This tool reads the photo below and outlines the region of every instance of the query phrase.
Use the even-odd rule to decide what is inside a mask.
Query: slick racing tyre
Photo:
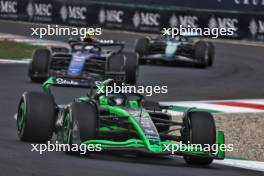
[[[63,143],[65,144],[69,144],[70,146],[74,144],[80,145],[82,141],[83,142],[89,140],[95,139],[96,135],[96,130],[98,126],[98,118],[96,106],[93,104],[81,102],[76,102],[72,104],[71,104],[65,114],[65,116],[63,122]],[[70,154],[78,152],[79,151],[75,151],[69,150],[70,151],[66,151],[66,153]]]
[[[138,61],[138,55],[135,53],[125,53],[126,61],[125,67],[126,79],[126,83],[131,84],[136,84],[139,70]]]
[[[145,37],[146,38],[141,38],[137,40],[136,41],[135,48],[135,52],[139,54],[139,61],[141,64],[145,64],[146,62],[145,60],[141,59],[140,60],[141,56],[147,55],[148,54],[149,46],[149,39]]]
[[[141,38],[137,40],[135,46],[135,52],[139,54],[140,56],[145,55],[148,53],[149,45],[149,39],[147,38]]]
[[[119,72],[123,71],[125,64],[125,56],[122,54],[114,54],[116,55],[112,55],[108,60],[108,71],[111,72]]]
[[[188,117],[184,123],[189,123],[186,125],[188,128],[188,135],[187,140],[190,141],[190,144],[201,144],[202,146],[209,145],[211,146],[216,143],[216,130],[215,123],[213,117],[210,113],[204,112],[190,112]],[[184,156],[184,160],[189,164],[200,165],[208,165],[212,163],[213,159],[211,158],[192,156]],[[183,141],[186,143],[187,145],[187,141]]]
[[[22,96],[19,104],[17,116],[17,125],[18,135],[21,141],[36,142],[45,142],[49,140],[52,136],[53,131],[55,122],[55,108],[56,106],[52,95],[40,92],[25,92]]]
[[[194,50],[195,58],[199,63],[196,65],[200,68],[205,68],[210,65],[209,64],[210,55],[209,50],[208,43],[207,43],[203,41],[199,41],[195,46],[195,52]]]
[[[51,60],[51,53],[49,49],[45,48],[38,48],[40,49],[36,49],[33,55],[32,61],[29,66],[29,73],[30,79],[34,82],[44,82],[48,77],[49,64]]]
[[[209,44],[209,55],[208,66],[211,67],[213,66],[215,54],[215,50],[214,46],[211,42],[207,43]]]
[[[119,75],[118,74],[118,73],[123,72],[124,72],[125,66],[125,57],[124,55],[120,53],[121,54],[115,54],[109,57],[110,58],[106,61],[108,62],[107,65],[107,70],[111,75],[112,76],[116,78],[114,79],[120,80],[125,82],[125,79],[126,75],[124,74],[123,76]],[[114,76],[118,75],[117,76],[117,77]]]

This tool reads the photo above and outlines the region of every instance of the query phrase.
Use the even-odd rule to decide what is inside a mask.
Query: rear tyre
[[[126,58],[126,63],[125,67],[126,77],[126,83],[131,84],[136,84],[139,70],[138,61],[138,55],[135,53],[127,53],[125,54]]]
[[[33,55],[32,61],[29,66],[29,71],[28,69],[30,79],[34,82],[44,82],[48,77],[49,64],[51,60],[51,53],[49,49],[45,48],[38,48],[40,49],[36,49]]]
[[[208,66],[211,67],[213,66],[215,54],[215,50],[214,46],[211,42],[207,43],[209,44],[209,55]]]
[[[120,72],[124,69],[125,63],[125,58],[123,54],[114,54],[116,55],[112,55],[108,60],[108,71],[111,72]]]
[[[208,145],[209,144],[211,146],[216,143],[216,130],[215,123],[213,117],[210,113],[204,112],[191,112],[187,121],[185,122],[190,123],[186,126],[190,126],[188,128],[188,135],[187,139],[188,141],[183,141],[186,143],[190,141],[191,144],[202,144],[202,146]],[[213,159],[211,158],[192,156],[184,156],[184,160],[189,164],[200,165],[208,165],[212,163]]]
[[[68,144],[71,146],[74,144],[80,145],[82,141],[83,142],[89,140],[95,139],[96,135],[96,130],[98,126],[98,119],[97,110],[94,104],[80,102],[76,102],[72,104],[71,104],[66,113],[64,118],[63,125],[63,143]],[[75,151],[69,150],[67,153],[74,153],[78,151]]]
[[[146,60],[140,59],[142,55],[143,56],[148,54],[149,46],[149,39],[147,38],[141,38],[137,40],[135,46],[135,52],[139,54],[139,61],[141,64],[145,64],[146,62]]]
[[[124,72],[125,66],[125,57],[124,55],[120,53],[121,54],[116,54],[109,57],[108,61],[107,65],[108,63],[108,69],[107,67],[108,73],[109,71],[111,75],[113,78],[114,76],[116,80],[117,79],[125,82],[126,75],[125,74],[122,76],[118,76],[117,78],[115,75],[121,72]]]
[[[199,63],[196,65],[200,68],[206,68],[208,66],[209,62],[209,48],[207,43],[203,41],[200,41],[196,44],[195,49],[195,59],[197,59]]]
[[[17,116],[17,127],[19,139],[22,141],[35,142],[44,142],[48,141],[51,137],[54,129],[55,119],[55,107],[56,107],[53,96],[49,94],[38,92],[25,92],[22,96],[19,104]]]

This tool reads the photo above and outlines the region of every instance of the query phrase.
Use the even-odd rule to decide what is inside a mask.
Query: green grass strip
[[[32,54],[35,49],[40,47],[41,46],[36,46],[21,42],[18,42],[6,40],[0,40],[0,58],[3,59],[20,59],[31,58],[32,56]]]

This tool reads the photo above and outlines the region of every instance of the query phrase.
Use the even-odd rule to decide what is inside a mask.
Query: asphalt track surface
[[[128,175],[157,175],[161,176],[174,175],[184,176],[207,175],[221,176],[225,175],[232,176],[252,176],[263,175],[263,173],[231,167],[214,164],[206,168],[187,166],[181,158],[168,159],[160,158],[151,159],[142,157],[139,158],[107,154],[94,154],[90,156],[70,156],[66,155],[62,152],[48,152],[42,155],[37,152],[31,152],[31,145],[28,143],[23,143],[19,142],[16,134],[16,128],[15,121],[13,117],[17,107],[17,103],[22,93],[27,90],[40,90],[40,85],[30,83],[26,76],[27,69],[26,65],[6,64],[0,66],[0,172],[0,176],[18,175],[22,176],[35,175],[44,175],[49,176],[58,175],[62,176],[83,175]],[[214,67],[206,70],[192,68],[155,66],[144,66],[140,67],[140,77],[139,84],[148,85],[168,85],[169,93],[164,95],[154,95],[152,99],[167,101],[186,100],[217,99],[244,98],[263,98],[264,94],[263,67],[264,63],[263,56],[263,48],[259,47],[242,46],[223,44],[216,44],[216,62]],[[6,22],[0,22],[0,32],[17,34],[29,36],[31,24],[17,24]],[[56,89],[55,92],[60,103],[65,103],[75,96],[85,94],[87,90],[83,90]],[[108,31],[104,33],[104,38],[125,40],[128,44],[128,50],[132,49],[134,41],[138,36],[132,34],[111,32]],[[64,38],[58,38],[61,40],[67,40]]]

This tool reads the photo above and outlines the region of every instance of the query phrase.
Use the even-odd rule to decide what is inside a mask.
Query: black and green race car
[[[205,112],[199,112],[192,108],[186,111],[183,116],[181,121],[173,121],[171,115],[167,112],[171,107],[161,105],[157,102],[145,100],[143,95],[135,93],[114,93],[106,95],[103,91],[97,92],[91,91],[85,96],[77,98],[65,105],[60,105],[56,104],[50,86],[90,87],[90,83],[86,80],[72,80],[68,78],[57,78],[51,77],[42,85],[44,92],[25,92],[22,96],[19,103],[17,115],[17,125],[18,135],[21,141],[44,143],[54,138],[61,143],[71,145],[75,144],[82,145],[100,145],[102,150],[115,150],[136,153],[142,153],[151,155],[170,155],[174,154],[184,156],[185,161],[189,164],[209,165],[215,159],[224,159],[225,155],[225,151],[219,146],[224,145],[224,135],[222,131],[216,131],[214,120],[212,114]],[[102,91],[102,87],[112,85],[119,82],[108,80],[100,84]],[[211,149],[206,151],[204,145],[214,146],[218,147],[216,152]],[[199,144],[197,148],[191,144]],[[178,145],[180,143],[186,145]]]

